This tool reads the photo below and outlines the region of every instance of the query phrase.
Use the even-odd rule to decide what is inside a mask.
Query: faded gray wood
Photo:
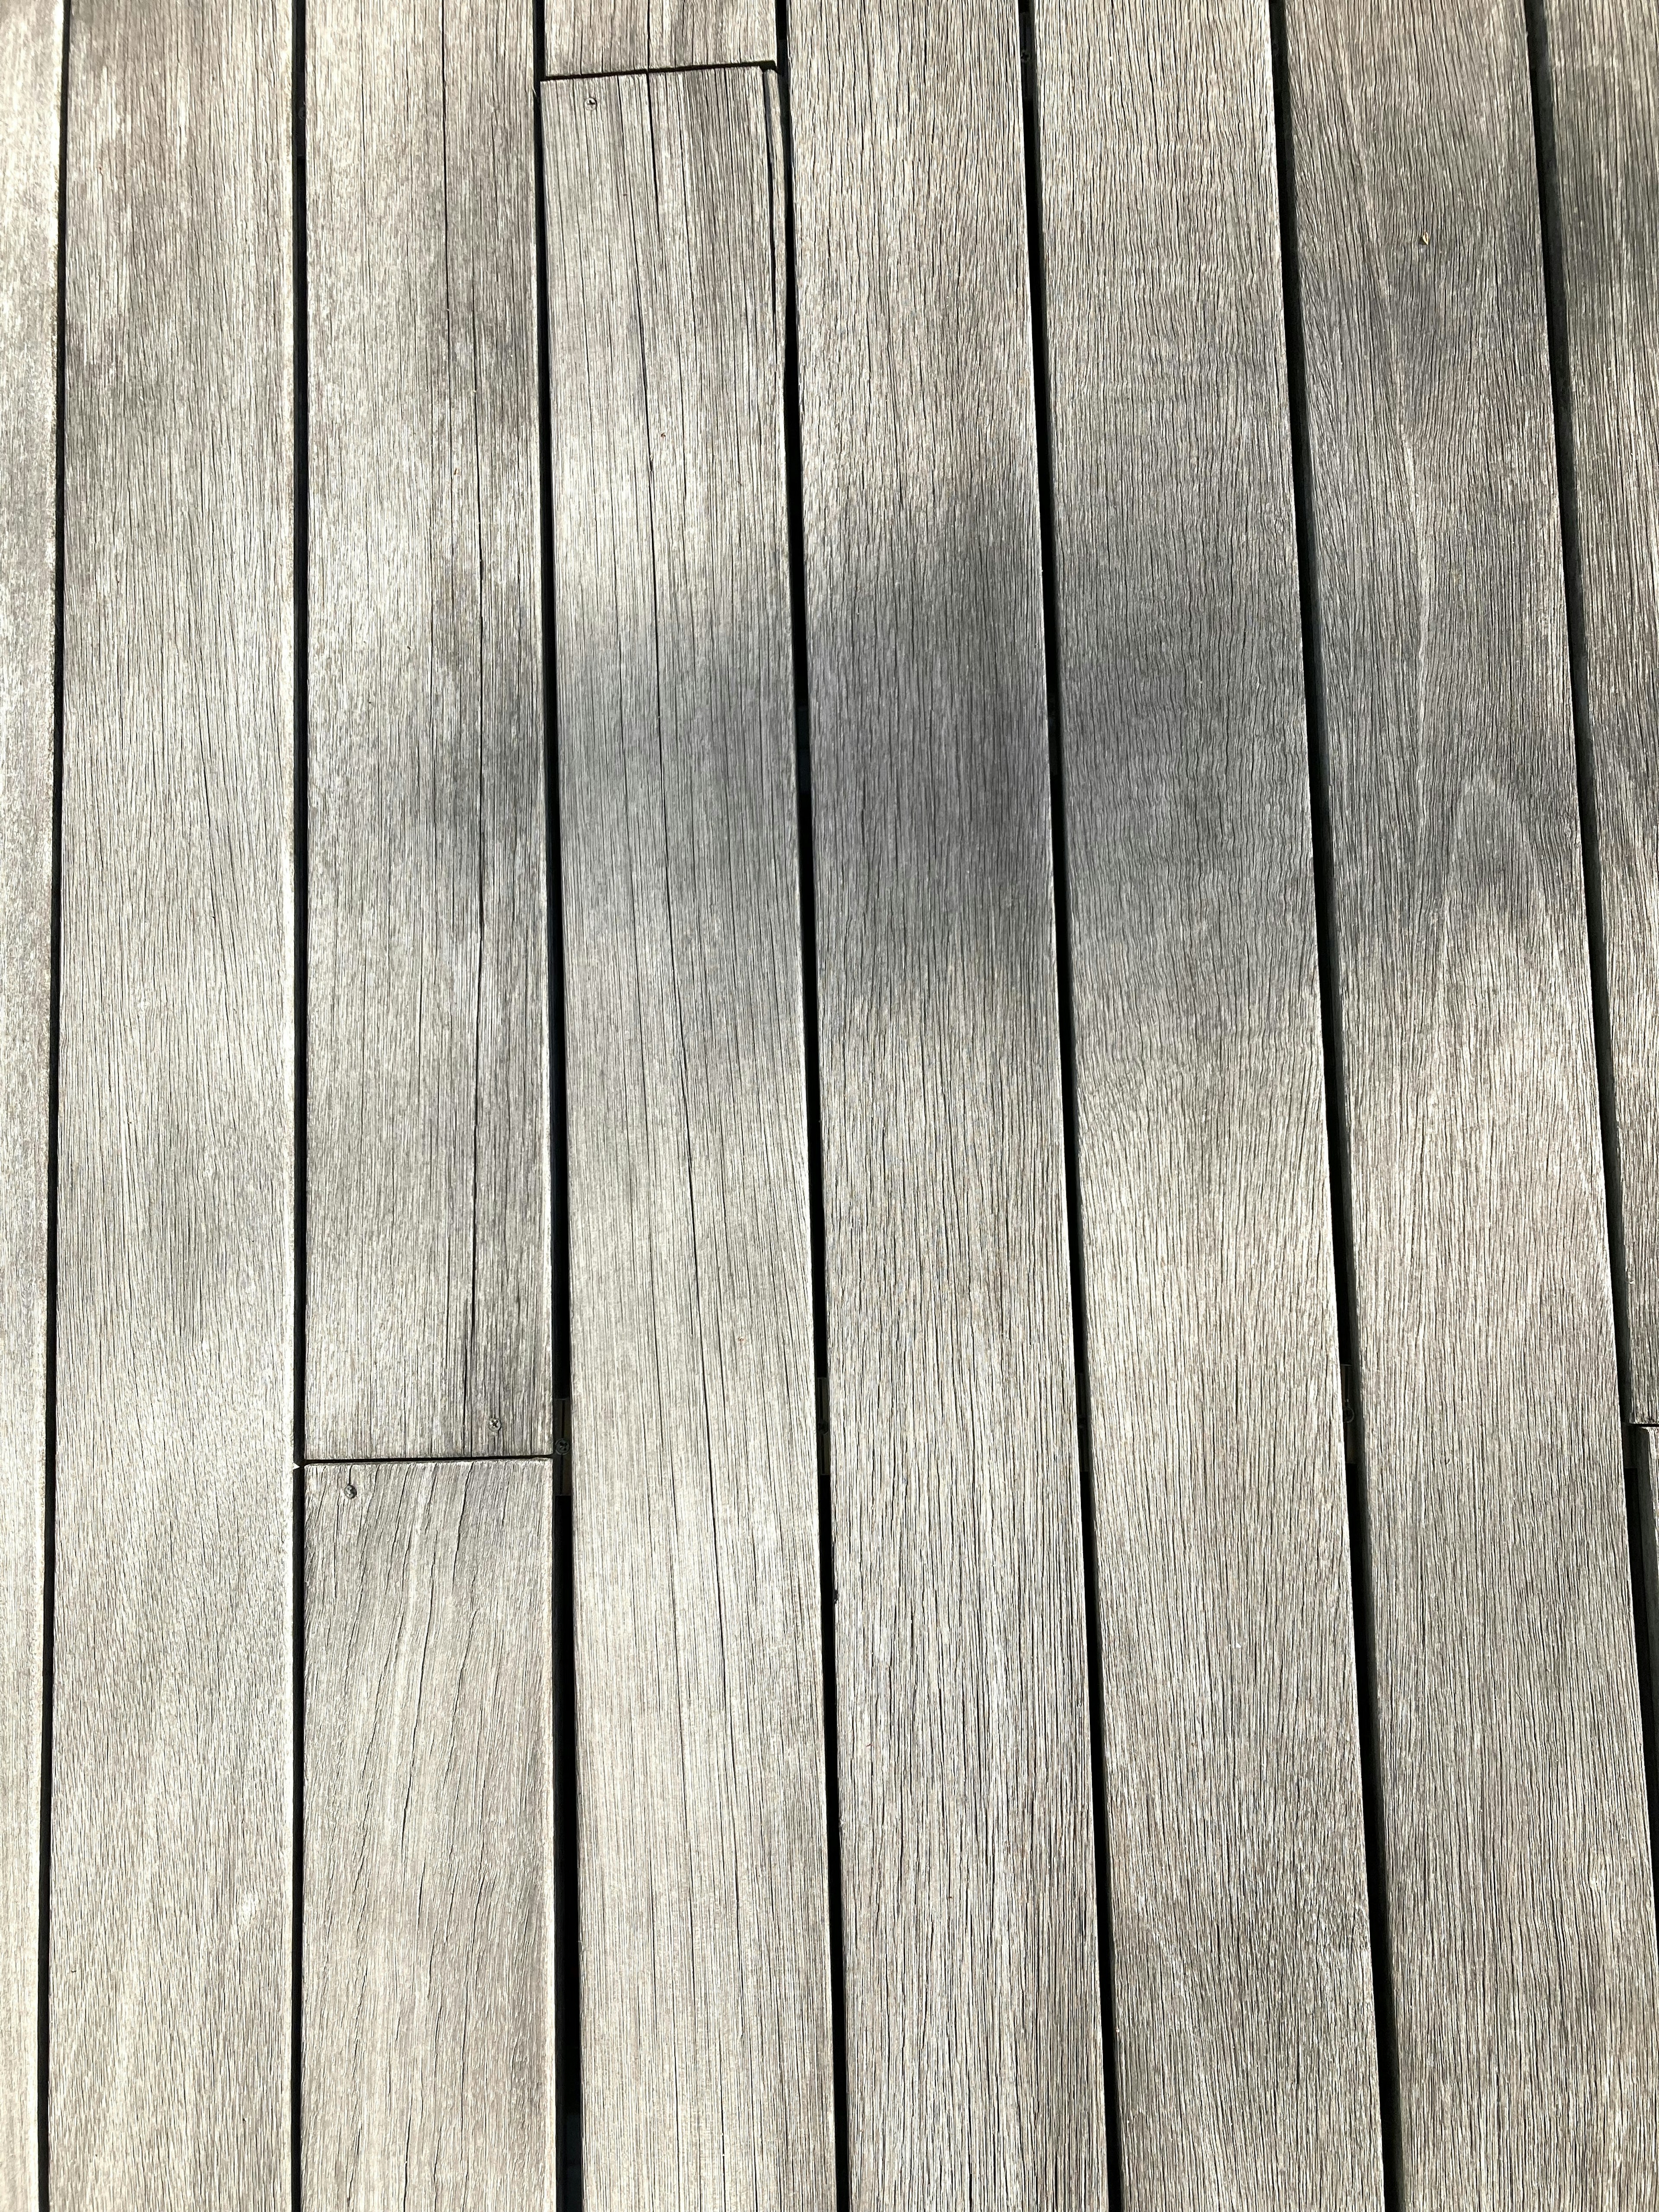
[[[1389,1902],[1407,2205],[1644,2207],[1659,2201],[1659,2008],[1573,749],[1534,154],[1522,5],[1294,0],[1288,20],[1312,460],[1312,527],[1328,746],[1334,877],[1355,1255],[1358,1380],[1370,1522]]]
[[[817,907],[852,2204],[1103,2207],[1107,2197],[1084,1581],[1068,1275],[1027,242],[1015,8],[807,0],[790,10],[806,593]]]
[[[551,1449],[548,990],[531,0],[424,0],[413,15],[318,0],[307,9],[307,228],[310,357],[310,712],[306,1451],[319,1459]]]
[[[1655,1604],[1659,1591],[1659,1529],[1656,1524],[1655,1478],[1659,1476],[1659,1428],[1638,1425],[1626,1431],[1626,1480],[1633,1539],[1639,1551],[1646,1614],[1647,1656],[1650,1682],[1659,1655],[1659,1607]],[[1638,1614],[1638,1638],[1644,1625]]]
[[[774,63],[776,58],[776,9],[773,0],[545,0],[546,71],[551,76],[679,69],[710,65]]]
[[[77,0],[71,18],[67,249],[56,1583],[51,1928],[51,2179],[53,2212],[173,2212],[181,2204],[284,2212],[289,2202],[292,1895],[294,725],[290,9],[267,0],[231,10]]]
[[[835,2197],[820,1596],[793,701],[781,404],[785,270],[775,79],[750,70],[567,82],[544,88],[570,1184],[574,1601],[580,1788],[584,2202],[592,2207],[830,2208]]]
[[[1629,1335],[1631,1419],[1659,1422],[1659,734],[1654,718],[1659,680],[1659,10],[1655,0],[1548,0],[1548,78],[1553,94],[1583,634],[1583,680],[1594,781],[1599,887],[1603,921]]]
[[[336,2212],[433,2212],[452,2207],[550,2212],[554,2201],[551,1682],[551,1466],[545,1461],[313,1468],[306,1474],[305,1847],[301,2185],[305,2203]]]
[[[56,409],[58,170],[62,47],[61,0],[6,0],[0,9],[0,353],[7,393],[0,411],[0,2212],[35,2212],[39,2202],[37,2101],[46,1430],[46,1250],[54,713]]]
[[[1038,0],[1036,39],[1076,1057],[1125,2202],[1131,2207],[1381,2206],[1377,2049],[1370,1970],[1267,19],[1260,0]]]

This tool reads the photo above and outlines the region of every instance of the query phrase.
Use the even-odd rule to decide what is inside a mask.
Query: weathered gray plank
[[[1631,1419],[1659,1422],[1659,739],[1653,708],[1659,680],[1659,8],[1653,0],[1550,0],[1546,9],[1561,224],[1562,270],[1583,620],[1584,682],[1595,786],[1629,1328]]]
[[[791,10],[806,599],[813,777],[852,2203],[1096,2206],[1105,2203],[1103,2083],[1089,1767],[1084,1586],[1068,1277],[1017,10],[945,0],[926,8],[806,0]]]
[[[306,1450],[316,1458],[551,1449],[545,835],[534,239],[532,0],[424,0],[413,15],[318,0],[307,9],[307,216],[310,367],[309,935]]]
[[[434,2212],[452,2206],[543,2212],[554,2203],[552,2021],[551,1465],[545,1461],[313,1468],[306,1480],[305,1849],[301,2182],[304,2203],[340,2212]]]
[[[82,0],[72,13],[68,149],[58,1358],[50,2127],[54,2212],[161,2212],[186,2203],[279,2212],[289,2201],[293,1325],[293,326],[289,7],[272,0],[228,10]]]
[[[1183,2208],[1377,2205],[1381,2200],[1377,2051],[1370,1966],[1267,15],[1259,0],[1195,11],[1180,0],[1103,9],[1093,0],[1038,0],[1035,54],[1040,104],[1060,702],[1065,749],[1080,1173],[1102,1630],[1116,2027],[1127,2203]]]
[[[37,2212],[39,1950],[46,1431],[46,1248],[55,599],[55,488],[58,174],[62,44],[62,0],[12,0],[0,12],[0,358],[6,364],[6,398],[0,409],[0,2212]]]
[[[711,65],[774,63],[776,58],[776,10],[773,0],[545,0],[546,70],[550,76],[689,68]]]
[[[580,1776],[584,2172],[589,2207],[820,2208],[835,2202],[820,1610],[792,680],[781,416],[784,271],[775,80],[750,70],[567,82],[544,88],[569,1136],[576,1693]]]
[[[1313,534],[1328,743],[1334,891],[1353,1211],[1359,1393],[1371,1537],[1388,1883],[1398,2033],[1405,2202],[1418,2206],[1651,2205],[1659,2167],[1659,2014],[1574,765],[1535,167],[1521,3],[1292,0],[1289,33],[1312,458]]]
[[[1655,1481],[1659,1471],[1659,1427],[1638,1425],[1626,1431],[1626,1476],[1631,1495],[1632,1514],[1647,1601],[1648,1658],[1650,1673],[1659,1655],[1659,1626],[1655,1621],[1654,1595],[1659,1589],[1659,1534],[1655,1526]]]

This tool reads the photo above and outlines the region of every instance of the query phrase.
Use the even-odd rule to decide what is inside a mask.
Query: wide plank
[[[554,2201],[552,2009],[551,1464],[544,1460],[312,1468],[306,1474],[304,1912],[301,2186],[304,2203],[338,2212],[438,2212],[451,2206],[550,2212]]]
[[[830,2212],[835,2185],[818,1529],[792,666],[782,437],[783,208],[775,78],[750,69],[566,82],[544,88],[570,1207],[574,1631],[579,1771],[584,2203],[619,2212],[646,2204]]]
[[[1659,1424],[1659,735],[1653,708],[1659,682],[1659,10],[1655,0],[1548,0],[1538,20],[1547,26],[1547,74],[1560,222],[1560,269],[1578,587],[1582,594],[1583,696],[1593,779],[1596,883],[1605,951],[1613,1114],[1628,1332],[1628,1420]]]
[[[289,2203],[294,1323],[293,808],[295,672],[290,9],[270,0],[230,9],[84,0],[71,13],[67,198],[57,1575],[52,1773],[50,2179],[54,2212],[168,2212],[207,2204],[279,2212]]]
[[[1659,2004],[1574,752],[1533,122],[1522,0],[1291,0],[1288,38],[1311,463],[1311,510],[1352,1198],[1358,1392],[1368,1507],[1404,2203],[1413,2207],[1648,2206],[1659,2200]]]
[[[546,0],[544,70],[551,76],[775,63],[776,57],[776,9],[774,0]]]
[[[54,717],[58,247],[62,42],[61,0],[15,0],[0,10],[0,356],[6,363],[7,398],[0,410],[0,1280],[6,1287],[0,1306],[0,2212],[37,2212],[38,2132],[40,1820],[45,1558],[46,1275]]]
[[[534,54],[532,0],[422,0],[413,15],[319,0],[307,9],[307,219],[309,347],[309,831],[306,1452],[311,1458],[544,1452],[552,1449],[546,840],[535,282]]]
[[[1267,10],[1246,0],[1195,12],[1181,0],[1039,0],[1034,18],[1047,295],[1058,648],[1073,961],[1081,1212],[1103,1654],[1103,1746],[1112,1874],[1113,1974],[1127,2205],[1377,2207],[1382,2200],[1376,2035],[1371,1984]]]
[[[816,875],[851,2200],[856,2212],[897,2205],[1101,2207],[1106,2203],[1106,2121],[1091,1812],[1085,1585],[1064,1173],[1048,755],[1017,9],[970,0],[805,0],[790,10],[805,585]]]

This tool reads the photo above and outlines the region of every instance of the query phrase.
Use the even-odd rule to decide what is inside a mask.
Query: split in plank
[[[819,1556],[792,668],[782,432],[785,248],[775,78],[749,69],[565,82],[544,88],[569,1133],[574,1606],[580,1778],[585,2202],[619,2212],[646,2203],[828,2212],[835,2191]]]
[[[1583,697],[1593,780],[1595,883],[1604,935],[1621,1239],[1628,1322],[1630,1419],[1659,1423],[1659,6],[1655,0],[1547,0],[1547,73],[1561,226],[1560,268],[1574,516],[1583,615]]]
[[[1414,2207],[1649,2206],[1659,2200],[1659,2007],[1571,720],[1534,151],[1522,2],[1292,0],[1288,37],[1311,451],[1311,526],[1327,733],[1335,924],[1352,1207],[1358,1394],[1367,1493],[1405,2203]]]
[[[0,2212],[35,2212],[40,2199],[37,2111],[45,1580],[47,1205],[54,720],[56,410],[62,0],[15,0],[0,10],[0,351],[8,392],[0,412]]]
[[[305,1899],[301,2176],[304,2202],[342,2212],[434,2212],[453,2204],[538,2212],[553,2204],[551,1656],[551,1464],[544,1460],[312,1468],[306,1477]]]
[[[294,425],[290,7],[268,0],[228,10],[83,0],[72,9],[68,124],[57,1536],[51,1902],[51,2177],[53,2212],[155,2212],[185,2204],[285,2212],[289,2202],[292,1881]]]
[[[546,69],[552,76],[640,71],[663,71],[723,65],[773,64],[776,58],[776,11],[774,0],[546,0]]]
[[[410,17],[315,0],[307,10],[310,493],[309,828],[306,1454],[313,1458],[548,1451],[551,1445],[550,1231],[544,719],[535,288],[532,0],[424,0]]]
[[[1038,0],[1035,21],[1052,409],[1055,575],[1102,1647],[1116,2037],[1127,2203],[1131,2207],[1376,2206],[1382,2202],[1376,2044],[1369,1934],[1267,10],[1245,0],[1199,11],[1163,0],[1115,12],[1082,0]]]
[[[1105,2098],[1091,1814],[1084,1569],[1069,1282],[1018,15],[1013,5],[805,0],[790,9],[805,554],[817,898],[851,2205],[1105,2205]]]

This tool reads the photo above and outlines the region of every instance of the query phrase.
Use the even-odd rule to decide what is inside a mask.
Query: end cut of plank
[[[551,1693],[551,1470],[545,1461],[316,1468],[306,1476],[305,1907],[301,2176],[305,2203],[339,2212],[545,2211],[554,2202]]]

